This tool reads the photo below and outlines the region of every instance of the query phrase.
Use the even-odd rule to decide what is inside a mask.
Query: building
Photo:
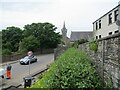
[[[78,41],[76,40],[84,39],[88,40],[88,41],[92,39],[93,35],[93,32],[91,31],[78,31],[74,32],[76,31],[73,32],[72,30],[70,38],[71,42]]]
[[[105,14],[101,17],[95,21],[93,22],[93,26],[94,36],[97,40],[98,39],[111,35],[112,35],[116,33],[120,32],[120,30],[118,30],[118,25],[116,23],[117,19],[119,14],[118,15],[119,9],[119,5],[117,5],[117,6]]]
[[[64,22],[62,30],[61,28],[63,42],[64,42],[66,46],[67,44],[67,30],[65,26],[65,22]]]

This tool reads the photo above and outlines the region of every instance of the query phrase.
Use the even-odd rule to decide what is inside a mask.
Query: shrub
[[[2,52],[3,57],[4,56],[11,55],[11,51],[8,49],[3,49]]]
[[[79,45],[85,43],[89,41],[85,39],[81,39],[76,41],[75,41],[72,46],[72,47],[77,48],[78,48]]]
[[[18,51],[17,54],[26,53],[27,53],[27,50],[26,49],[22,49]]]
[[[98,48],[98,43],[95,41],[93,41],[89,43],[89,49],[93,51],[97,52]]]
[[[96,75],[96,70],[91,66],[90,57],[84,52],[79,50],[73,49],[75,48],[71,48],[69,49],[57,59],[54,63],[50,65],[50,67],[47,72],[44,73],[41,78],[36,84],[31,87],[32,88],[91,88],[95,87],[100,88],[102,87],[101,81],[97,74]]]

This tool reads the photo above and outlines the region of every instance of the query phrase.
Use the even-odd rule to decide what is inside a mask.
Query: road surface
[[[6,86],[5,87],[7,86],[21,84],[19,83],[23,82],[23,79],[24,77],[29,75],[29,65],[20,65],[18,61],[17,63],[11,64],[12,66],[12,72],[11,79],[7,80],[6,79],[4,83],[6,84],[2,87]],[[38,60],[37,62],[33,63],[30,64],[30,74],[32,74],[36,72],[41,70],[41,69],[45,68],[47,64],[49,64],[53,62],[54,54],[45,54],[43,55],[39,55],[37,56]]]

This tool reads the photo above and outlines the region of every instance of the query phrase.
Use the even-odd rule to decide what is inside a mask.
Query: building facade
[[[93,27],[94,35],[95,39],[99,39],[107,36],[115,34],[119,32],[120,32],[119,28],[118,30],[118,25],[116,23],[119,13],[119,5],[116,6],[116,7],[111,10],[101,17],[94,22],[93,23]]]

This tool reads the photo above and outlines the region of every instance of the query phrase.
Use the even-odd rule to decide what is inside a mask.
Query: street
[[[20,65],[20,63],[18,62],[10,65],[12,65],[12,70],[11,79],[5,80],[5,83],[4,81],[5,84],[5,88],[7,86],[20,84],[21,83],[23,82],[23,78],[29,75],[29,65]],[[38,61],[30,64],[30,74],[32,74],[36,72],[41,70],[42,69],[46,67],[46,65],[52,62],[53,62],[53,54],[46,54],[42,55],[38,55],[38,57],[37,55]],[[3,86],[4,89],[4,84]]]

